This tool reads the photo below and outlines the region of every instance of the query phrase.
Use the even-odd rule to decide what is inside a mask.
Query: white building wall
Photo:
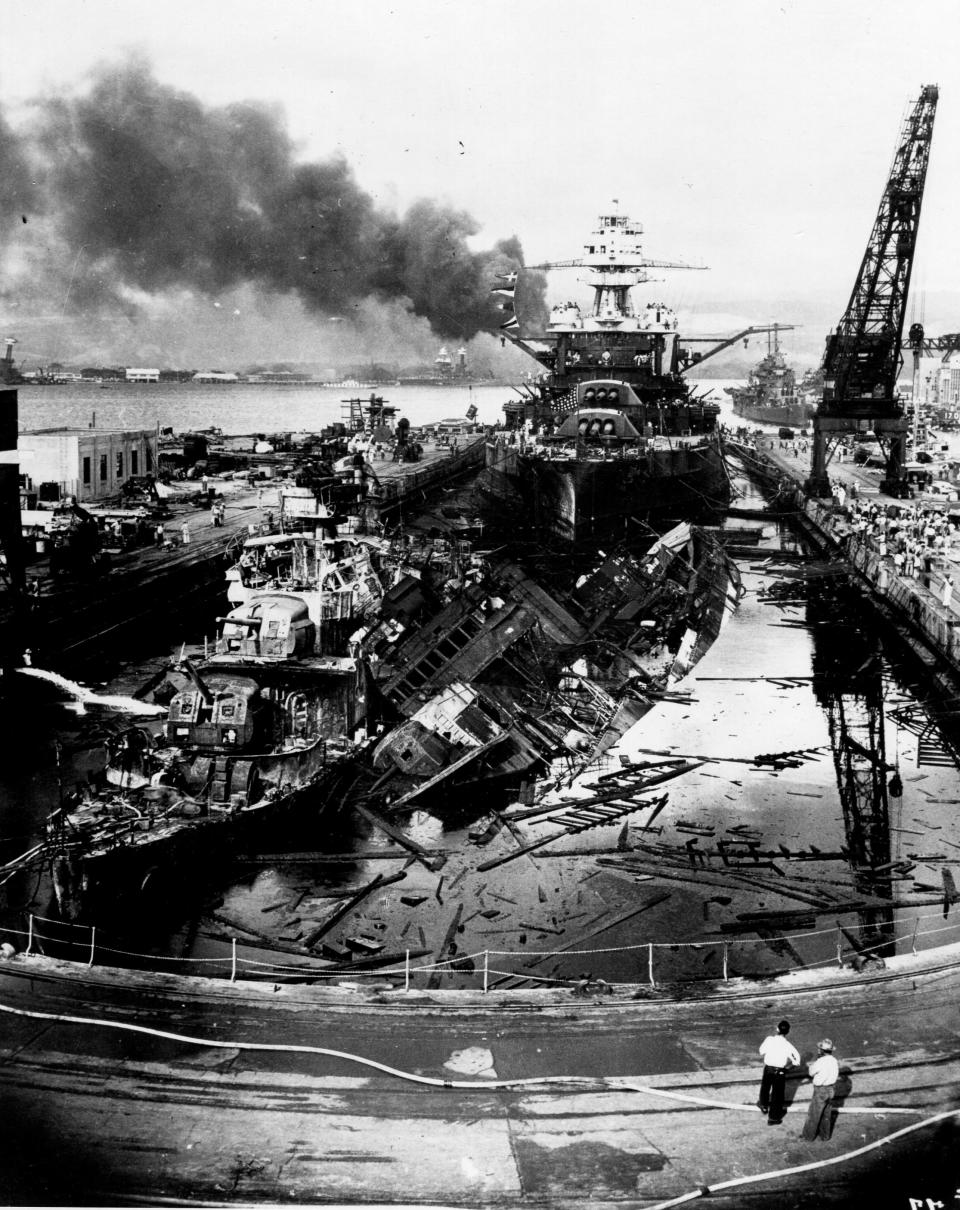
[[[21,470],[29,476],[35,489],[43,482],[59,483],[61,496],[74,496],[79,503],[92,503],[117,494],[125,480],[134,475],[156,474],[157,443],[155,430],[102,431],[85,429],[43,433],[20,433]]]

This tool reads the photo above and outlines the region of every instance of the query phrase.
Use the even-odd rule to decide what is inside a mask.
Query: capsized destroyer
[[[647,281],[650,268],[693,268],[689,265],[646,259],[640,244],[642,228],[622,214],[601,215],[581,258],[532,268],[584,267],[595,294],[589,313],[570,301],[553,308],[545,334],[520,338],[516,316],[503,326],[503,335],[535,358],[545,369],[523,397],[505,404],[508,431],[489,442],[480,488],[490,510],[530,516],[538,533],[567,542],[608,538],[624,532],[631,517],[643,520],[658,514],[684,518],[706,506],[723,506],[729,489],[721,452],[717,404],[690,392],[683,371],[756,329],[741,332],[701,354],[684,346],[702,338],[681,338],[676,313],[661,301],[636,309],[631,297],[634,286]],[[511,298],[517,275],[507,274],[497,292]]]

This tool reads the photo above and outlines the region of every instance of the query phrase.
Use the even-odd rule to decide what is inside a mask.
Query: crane
[[[907,421],[895,392],[901,361],[901,339],[938,96],[936,85],[925,85],[903,123],[888,179],[847,308],[835,332],[827,336],[823,362],[824,380],[823,398],[814,421],[813,461],[806,487],[811,496],[830,495],[827,467],[834,448],[845,433],[873,430],[885,451],[888,466],[880,489],[894,495],[907,494],[902,470],[906,445]]]

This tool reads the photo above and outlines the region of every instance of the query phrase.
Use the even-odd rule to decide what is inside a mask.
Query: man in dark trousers
[[[802,1131],[802,1137],[806,1140],[812,1141],[816,1139],[827,1141],[831,1138],[832,1116],[832,1104],[839,1075],[839,1065],[833,1054],[833,1041],[825,1038],[819,1044],[819,1057],[808,1065],[808,1072],[812,1080],[813,1094],[808,1111],[808,1115]]]
[[[800,1055],[787,1039],[790,1028],[789,1021],[781,1020],[777,1027],[777,1033],[765,1038],[758,1051],[765,1061],[757,1106],[768,1115],[768,1125],[781,1124],[784,1114],[785,1077],[787,1069],[793,1065],[800,1066]]]

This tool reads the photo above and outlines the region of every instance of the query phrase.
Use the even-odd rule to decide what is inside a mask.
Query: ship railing
[[[0,956],[9,959],[11,949],[27,957],[42,955],[85,966],[132,967],[241,981],[274,980],[322,982],[349,979],[391,980],[398,990],[437,989],[445,983],[491,991],[535,986],[554,987],[588,995],[648,983],[652,988],[661,983],[725,982],[732,978],[768,978],[787,970],[757,969],[751,954],[769,955],[769,943],[760,937],[732,936],[715,941],[647,940],[620,946],[561,950],[485,949],[431,962],[422,951],[407,949],[385,955],[382,967],[350,970],[350,963],[321,963],[309,948],[290,952],[290,963],[243,956],[242,949],[264,952],[263,938],[252,928],[245,937],[222,931],[214,938],[226,946],[223,954],[207,957],[164,955],[109,944],[105,929],[29,914],[24,928],[0,928],[0,944],[9,947]],[[880,926],[872,932],[879,940],[853,944],[840,924],[800,931],[781,937],[798,950],[803,960],[790,966],[788,971],[881,966],[885,957],[918,953],[960,942],[960,918],[943,924],[942,905],[936,910]],[[616,963],[621,954],[633,971],[643,970],[642,978],[604,980],[588,975],[548,976],[535,969],[544,963],[573,961],[577,968],[589,963]],[[533,924],[525,932],[536,934]]]

